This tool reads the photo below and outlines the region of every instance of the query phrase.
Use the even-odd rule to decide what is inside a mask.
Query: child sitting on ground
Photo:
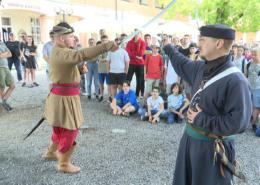
[[[173,124],[174,122],[178,122],[178,118],[182,120],[184,118],[183,113],[187,109],[189,105],[189,101],[182,93],[182,89],[179,83],[175,83],[171,86],[171,90],[172,94],[168,96],[167,100],[168,104],[168,114],[167,123],[169,124]]]
[[[113,115],[118,115],[129,116],[129,112],[130,113],[137,111],[139,107],[138,104],[135,93],[134,91],[130,89],[130,83],[126,81],[124,81],[122,85],[123,86],[122,91],[119,92],[112,101],[113,102],[109,105],[111,106]]]
[[[143,108],[140,108],[138,111],[139,115],[141,116],[141,120],[143,121],[147,120],[153,124],[157,123],[160,121],[160,117],[163,118],[165,117],[164,102],[162,98],[162,97],[159,96],[159,88],[157,87],[153,87],[152,90],[151,95],[147,100],[147,110]]]

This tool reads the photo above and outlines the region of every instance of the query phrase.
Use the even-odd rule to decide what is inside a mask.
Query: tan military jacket
[[[61,84],[66,83],[80,83],[80,74],[77,66],[80,62],[88,60],[101,54],[109,51],[115,49],[114,42],[109,42],[94,47],[88,48],[84,48],[80,50],[75,50],[63,47],[57,45],[52,49],[51,60],[49,67],[49,77],[52,82]],[[62,96],[49,93],[49,94],[46,100],[45,108],[44,112],[44,116],[50,125],[52,126],[64,128],[71,130],[77,129],[81,126],[84,121],[82,111],[79,95],[73,96]]]

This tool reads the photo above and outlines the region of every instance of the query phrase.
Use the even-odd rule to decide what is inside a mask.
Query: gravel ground
[[[23,141],[24,134],[39,120],[43,111],[43,103],[48,91],[45,75],[43,71],[38,71],[37,75],[40,86],[31,89],[27,88],[22,88],[19,83],[10,101],[10,102],[16,109],[8,114],[0,108],[0,185],[57,185],[61,184],[76,185],[170,185],[172,181],[175,162],[179,142],[184,124],[167,125],[163,123],[156,125],[151,125],[146,122],[141,122],[136,115],[130,118],[120,117],[114,117],[109,113],[108,103],[104,102],[98,103],[95,99],[88,101],[86,97],[82,97],[82,105],[86,123],[91,129],[81,131],[77,139],[78,145],[77,149],[73,157],[73,162],[81,167],[81,171],[79,174],[69,175],[56,172],[56,162],[47,162],[43,160],[41,156],[48,144],[50,139],[51,129],[45,121],[30,138]],[[256,138],[249,130],[237,137],[237,157],[248,179],[248,183],[243,183],[235,178],[235,185],[259,185],[260,179],[260,138]]]

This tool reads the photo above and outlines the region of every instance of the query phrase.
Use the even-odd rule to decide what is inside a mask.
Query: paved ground
[[[22,88],[19,83],[10,101],[15,108],[13,112],[7,113],[0,108],[0,184],[7,185],[57,185],[61,184],[90,185],[170,185],[173,177],[173,173],[178,145],[183,127],[183,124],[168,125],[162,123],[152,126],[146,122],[141,122],[137,116],[129,118],[120,117],[115,117],[110,114],[107,102],[98,103],[96,100],[87,101],[86,97],[82,97],[82,105],[86,123],[91,129],[80,133],[78,137],[78,147],[74,156],[73,162],[81,167],[82,171],[78,174],[72,175],[68,175],[56,172],[56,163],[42,160],[41,155],[48,145],[50,136],[51,130],[46,122],[29,138],[25,141],[22,140],[25,134],[38,120],[41,116],[43,109],[43,102],[47,94],[48,90],[45,76],[43,71],[38,71],[37,78],[40,86],[35,88]],[[240,162],[242,167],[248,178],[248,183],[243,183],[237,180],[235,184],[240,185],[259,185],[260,179],[260,139],[255,137],[249,130],[237,137],[237,158]]]

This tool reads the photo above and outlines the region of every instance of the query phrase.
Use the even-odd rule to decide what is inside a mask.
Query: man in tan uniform
[[[68,49],[73,47],[74,41],[73,28],[68,24],[63,22],[53,27],[54,37],[54,45],[51,56],[49,76],[51,81],[53,82],[51,91],[46,100],[44,116],[53,128],[52,137],[52,141],[43,157],[46,159],[51,159],[58,160],[58,171],[70,173],[76,173],[80,171],[80,168],[71,164],[70,160],[76,144],[75,140],[79,129],[83,122],[83,118],[79,95],[80,93],[80,74],[77,66],[80,62],[88,60],[110,50],[114,51],[117,47],[114,42],[110,42],[96,46],[97,47],[86,48],[79,50]]]

